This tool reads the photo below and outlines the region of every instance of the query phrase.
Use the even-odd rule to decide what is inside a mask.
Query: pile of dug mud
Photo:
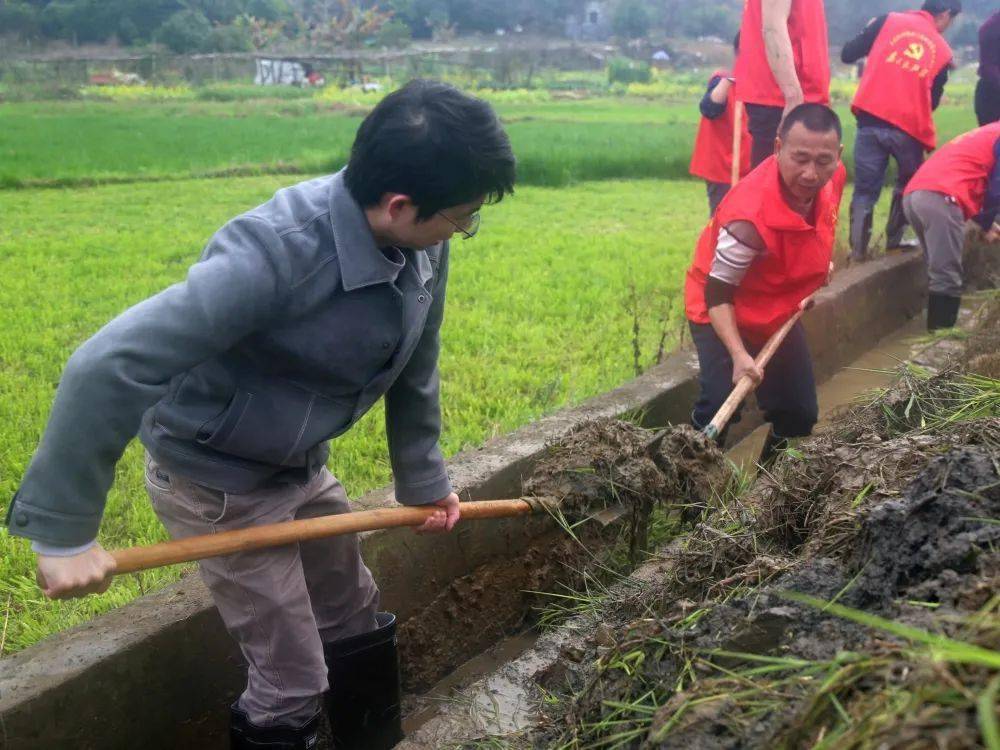
[[[634,529],[640,530],[658,502],[685,497],[694,527],[645,566],[643,584],[614,587],[566,632],[558,659],[536,675],[539,720],[522,732],[466,747],[611,748],[975,748],[996,744],[1000,682],[1000,380],[1000,303],[985,305],[970,333],[937,374],[907,365],[888,391],[839,415],[828,429],[782,457],[774,468],[751,483],[734,473],[693,432],[672,431],[666,444],[648,451],[649,433],[627,425],[596,424],[578,438],[590,448],[604,440],[608,454],[589,471],[572,471],[573,444],[556,452],[530,488],[542,494],[578,497],[609,505],[629,497]]]

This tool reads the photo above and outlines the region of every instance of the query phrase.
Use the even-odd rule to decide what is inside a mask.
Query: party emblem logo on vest
[[[897,34],[890,42],[891,51],[886,59],[887,63],[896,65],[909,72],[915,73],[921,78],[927,78],[935,67],[937,56],[937,46],[931,38],[918,32],[908,30]]]

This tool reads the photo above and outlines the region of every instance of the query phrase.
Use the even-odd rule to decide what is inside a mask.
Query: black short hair
[[[921,9],[934,15],[938,15],[945,12],[949,12],[953,18],[962,12],[962,4],[961,0],[925,0]]]
[[[414,80],[384,98],[363,121],[358,130],[345,175],[345,182],[352,196],[363,207],[375,206],[386,192],[408,194],[418,209],[418,218],[426,219],[443,209],[471,202],[484,195],[491,204],[514,192],[516,162],[509,139],[492,107],[486,102],[463,93],[452,86],[436,81]]]
[[[825,105],[816,103],[804,103],[794,108],[787,114],[780,127],[778,135],[782,140],[786,138],[791,129],[796,123],[800,123],[810,131],[820,133],[835,131],[840,140],[843,136],[843,128],[839,117],[834,110]]]

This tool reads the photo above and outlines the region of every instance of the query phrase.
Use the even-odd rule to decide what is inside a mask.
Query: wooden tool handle
[[[379,529],[420,525],[439,508],[435,506],[420,506],[378,509],[264,525],[207,535],[191,537],[147,546],[135,547],[111,552],[116,562],[116,575],[235,553],[339,535]],[[526,498],[523,499],[469,502],[459,504],[462,520],[476,520],[526,515],[550,507],[553,501],[545,498]]]
[[[711,422],[703,431],[711,439],[717,438],[722,432],[743,400],[757,387],[750,376],[744,376],[736,385],[728,398],[720,408]],[[777,332],[772,335],[755,359],[755,363],[761,370],[765,368],[792,328],[802,316],[805,310],[799,309]]]
[[[732,154],[731,179],[731,185],[734,186],[739,182],[742,162],[742,135],[743,129],[744,107],[743,103],[734,99],[734,128]]]

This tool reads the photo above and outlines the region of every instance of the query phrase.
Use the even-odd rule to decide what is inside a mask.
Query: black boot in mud
[[[397,647],[395,615],[382,612],[377,615],[378,627],[375,631],[325,644],[324,651],[331,688],[325,697],[334,747],[338,750],[388,750],[403,739],[400,704],[401,694]]]
[[[789,440],[775,434],[773,428],[770,428],[764,442],[762,450],[757,463],[763,469],[769,469],[777,459],[781,451],[787,449],[789,445]]]
[[[931,332],[940,329],[955,327],[961,303],[961,297],[956,297],[935,293],[930,293],[928,299],[927,330]]]
[[[265,727],[258,727],[250,721],[245,713],[234,705],[231,709],[230,730],[230,750],[311,750],[317,746],[320,717],[319,713],[300,727],[281,725]]]
[[[872,232],[874,213],[872,209],[865,210],[862,206],[858,206],[851,211],[850,222],[850,237],[851,249],[849,261],[852,265],[865,262],[870,259],[869,246]]]

